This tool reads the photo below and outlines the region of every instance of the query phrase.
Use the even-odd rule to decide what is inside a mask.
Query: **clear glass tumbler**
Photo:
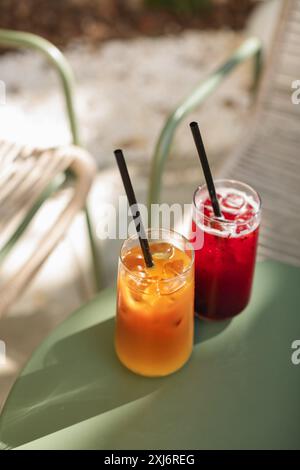
[[[155,267],[150,268],[146,267],[137,235],[127,239],[122,246],[119,261],[117,305],[115,342],[116,352],[121,362],[129,369],[138,374],[146,376],[165,376],[181,368],[189,358],[193,348],[194,286],[194,253],[190,242],[181,235],[173,231],[148,229],[147,235]]]

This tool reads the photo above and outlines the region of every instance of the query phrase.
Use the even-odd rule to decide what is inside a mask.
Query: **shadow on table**
[[[59,341],[53,345],[46,356],[43,369],[20,377],[18,381],[18,394],[14,396],[14,403],[15,413],[10,412],[10,420],[5,422],[5,427],[1,437],[5,442],[15,446],[53,432],[138,399],[154,392],[159,386],[163,379],[152,379],[136,376],[121,365],[116,356],[113,343],[114,327],[114,319],[109,319],[97,325],[65,338]]]
[[[232,319],[217,322],[213,322],[197,318],[196,318],[195,322],[194,345],[201,344],[208,340],[221,334],[226,328],[230,326]]]
[[[18,393],[14,397],[14,412],[10,414],[10,420],[5,422],[4,438],[6,442],[15,446],[42,436],[46,435],[123,405],[155,392],[166,379],[162,378],[152,379],[140,377],[132,373],[122,366],[116,356],[113,343],[114,329],[114,319],[109,319],[92,327],[66,337],[55,343],[49,350],[44,360],[44,368],[20,377],[18,381]],[[202,342],[222,332],[228,323],[213,324],[197,321],[195,327],[195,343]]]

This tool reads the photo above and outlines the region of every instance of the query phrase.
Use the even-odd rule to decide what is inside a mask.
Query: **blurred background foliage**
[[[202,12],[202,11],[213,7],[213,0],[184,0],[186,1],[178,0],[144,0],[145,7],[156,8],[161,8],[180,13],[193,13]]]
[[[244,27],[248,16],[254,7],[260,0],[0,0],[0,27],[28,31],[44,36],[59,46],[63,46],[74,40],[80,39],[92,43],[98,43],[111,38],[122,38],[135,37],[140,35],[155,36],[166,34],[177,34],[186,29],[218,29],[223,28],[239,30]]]

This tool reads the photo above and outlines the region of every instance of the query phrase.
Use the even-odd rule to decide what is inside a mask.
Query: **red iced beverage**
[[[215,218],[206,185],[197,189],[194,195],[193,208],[192,234],[191,238],[195,251],[195,310],[199,316],[213,320],[221,320],[233,317],[239,313],[247,306],[250,297],[255,264],[256,253],[260,220],[261,205],[259,196],[250,186],[236,181],[228,180],[215,180],[216,190],[223,218]]]

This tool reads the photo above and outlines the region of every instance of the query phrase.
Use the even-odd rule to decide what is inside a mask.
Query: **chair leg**
[[[102,275],[100,259],[100,254],[97,248],[96,241],[94,236],[92,224],[90,215],[87,206],[84,210],[85,212],[85,216],[88,236],[92,260],[93,275],[94,279],[96,292],[100,291],[102,284]]]
[[[253,78],[253,80],[252,91],[255,96],[257,94],[260,82],[261,74],[262,76],[263,60],[263,53],[262,48],[258,48],[254,56]]]

